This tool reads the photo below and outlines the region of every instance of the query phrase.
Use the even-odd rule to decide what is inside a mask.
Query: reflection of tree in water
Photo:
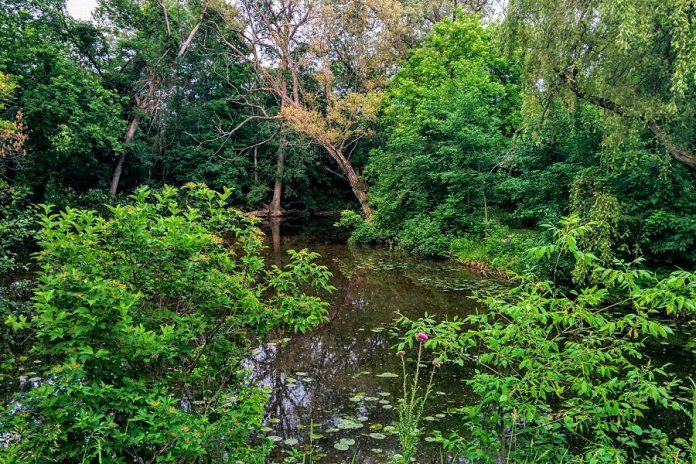
[[[367,367],[383,364],[378,358],[387,350],[389,343],[384,336],[367,331],[348,330],[342,325],[336,327],[329,323],[310,333],[296,336],[283,347],[275,344],[267,344],[260,347],[254,361],[256,376],[263,386],[271,389],[267,415],[281,420],[273,427],[287,436],[291,436],[302,425],[309,427],[310,419],[324,418],[333,425],[340,420],[339,411],[324,412],[328,408],[347,400],[348,387],[353,380],[352,375]],[[340,303],[332,306],[329,315],[330,321],[344,316],[343,311],[353,311],[363,309],[361,302],[365,302],[359,295],[366,274],[366,270],[358,272],[344,285],[339,299]],[[296,376],[294,372],[306,372],[307,376]],[[303,377],[313,379],[309,382],[304,381]],[[294,378],[295,382],[288,382],[287,378]]]
[[[470,306],[465,294],[443,293],[440,289],[423,284],[421,277],[439,277],[452,274],[461,279],[468,278],[464,270],[460,275],[451,266],[407,257],[387,251],[333,244],[324,241],[293,237],[281,237],[281,226],[279,220],[269,224],[269,262],[280,265],[287,260],[286,250],[308,248],[321,254],[320,263],[328,266],[334,275],[332,282],[338,290],[327,298],[331,304],[327,323],[309,333],[295,336],[286,343],[267,343],[256,349],[252,362],[255,380],[270,390],[266,420],[274,419],[273,434],[299,440],[300,445],[308,442],[311,420],[317,433],[338,425],[342,416],[366,416],[370,419],[363,429],[328,434],[323,446],[331,453],[324,462],[338,463],[348,455],[337,453],[332,447],[332,441],[338,436],[349,436],[356,439],[356,463],[385,463],[387,454],[396,452],[396,439],[392,436],[378,443],[363,436],[371,423],[388,425],[396,419],[397,411],[396,404],[401,388],[400,379],[379,378],[375,375],[385,372],[401,373],[401,363],[390,348],[396,342],[384,332],[374,332],[370,329],[391,323],[396,309],[415,318],[425,312],[445,314],[464,314]],[[390,392],[391,410],[383,409],[379,403],[352,402],[348,399],[354,391],[373,396],[381,392]],[[437,387],[448,392],[448,396],[462,395],[455,382],[442,377],[442,385]],[[369,448],[380,447],[386,451],[381,457],[370,456]],[[439,413],[445,407],[443,402],[433,404]],[[431,462],[430,455],[418,462]],[[297,372],[306,372],[306,376],[298,376]],[[446,458],[443,462],[455,462]],[[436,462],[440,462],[436,452]]]

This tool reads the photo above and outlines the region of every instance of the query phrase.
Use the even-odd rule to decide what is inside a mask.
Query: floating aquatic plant
[[[334,444],[334,448],[341,451],[345,451],[355,444],[355,440],[353,439],[345,438],[341,438],[338,442]]]

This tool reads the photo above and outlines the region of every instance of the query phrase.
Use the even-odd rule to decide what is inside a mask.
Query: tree
[[[39,198],[48,185],[53,181],[81,188],[95,186],[106,169],[106,165],[122,148],[121,134],[125,126],[121,118],[122,100],[117,91],[109,88],[86,60],[82,62],[76,46],[66,38],[60,2],[48,1],[13,1],[3,0],[0,5],[0,34],[2,42],[10,45],[0,50],[0,68],[18,83],[12,99],[8,101],[6,111],[13,115],[20,114],[25,130],[23,148],[28,154],[19,165],[15,163],[10,172],[11,177],[36,189]],[[95,50],[99,48],[100,39],[84,31],[84,38]]]
[[[250,63],[259,74],[259,87],[250,90],[268,92],[277,99],[277,111],[269,112],[262,108],[248,119],[282,120],[285,125],[324,148],[346,177],[365,217],[371,217],[372,213],[364,183],[351,162],[350,156],[359,140],[371,134],[370,122],[374,120],[380,104],[380,90],[405,49],[403,39],[407,29],[402,14],[402,5],[396,1],[348,1],[332,2],[317,0],[241,1],[235,2],[236,12],[229,8],[219,8],[219,13],[235,33],[235,37],[220,35],[234,58]],[[278,159],[278,173],[282,172],[283,159],[280,151]],[[237,126],[226,133],[231,135],[242,126]]]
[[[572,1],[557,3],[540,0],[512,0],[507,7],[505,21],[510,49],[524,49],[529,76],[529,91],[541,93],[543,98],[564,92],[591,103],[624,120],[647,129],[673,159],[692,169],[696,169],[696,127],[694,123],[694,77],[696,70],[696,25],[694,7],[690,2],[679,0],[636,0],[614,1],[610,0]]]
[[[192,46],[195,38],[201,27],[208,11],[209,1],[191,3],[180,1],[173,4],[161,0],[157,2],[133,0],[126,2],[110,0],[102,0],[97,11],[97,16],[115,26],[118,40],[117,55],[120,59],[118,65],[111,63],[112,70],[115,66],[120,74],[128,73],[131,81],[128,85],[131,91],[132,107],[124,137],[125,144],[132,142],[144,116],[153,114],[158,108],[167,92],[163,85],[169,75]],[[119,156],[115,166],[108,191],[113,195],[117,192],[126,156],[125,149]]]
[[[389,237],[395,237],[403,244],[430,254],[447,252],[447,236],[478,228],[488,221],[491,191],[497,175],[496,167],[503,160],[519,118],[519,96],[514,68],[497,56],[491,41],[491,31],[484,28],[475,16],[463,16],[453,21],[448,19],[437,24],[422,46],[412,51],[410,58],[396,74],[385,95],[383,112],[380,121],[385,140],[384,146],[371,152],[367,170],[371,183],[371,202],[376,208],[376,223]]]

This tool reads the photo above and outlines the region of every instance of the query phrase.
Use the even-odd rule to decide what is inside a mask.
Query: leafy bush
[[[266,398],[262,390],[252,385],[239,363],[254,339],[279,326],[302,332],[324,321],[327,303],[303,292],[305,286],[330,290],[328,269],[313,263],[317,255],[307,251],[293,252],[288,266],[266,268],[261,256],[262,234],[245,215],[225,205],[231,192],[218,193],[196,184],[182,190],[166,187],[159,193],[141,187],[132,197],[133,205],[111,207],[108,219],[92,211],[69,208],[57,214],[47,205],[40,217],[41,272],[34,298],[35,312],[31,325],[35,340],[30,354],[40,365],[40,386],[16,396],[16,406],[9,407],[0,419],[0,432],[10,438],[8,447],[0,451],[3,462],[146,462],[263,462],[266,445],[254,446],[248,441],[261,422]]]
[[[565,224],[557,230],[555,243],[533,250],[532,256],[557,258],[562,252],[590,269],[595,285],[565,293],[549,281],[540,280],[531,273],[520,275],[521,283],[506,296],[480,296],[481,311],[464,319],[438,322],[426,317],[416,322],[403,318],[399,321],[408,328],[405,340],[411,340],[413,332],[423,332],[430,336],[425,346],[436,351],[439,357],[455,364],[476,366],[474,376],[465,380],[479,400],[476,404],[458,409],[469,436],[455,434],[439,437],[444,446],[474,462],[599,462],[683,462],[686,456],[676,445],[687,448],[687,443],[669,438],[645,421],[644,412],[655,407],[671,409],[687,418],[687,413],[673,395],[678,381],[643,357],[644,344],[647,339],[664,339],[671,331],[655,318],[661,311],[673,312],[677,309],[693,311],[696,306],[694,289],[695,275],[680,270],[664,280],[654,274],[622,263],[610,268],[600,266],[596,257],[577,247],[588,227],[567,228]]]
[[[490,266],[494,271],[503,272],[509,271],[522,272],[532,264],[527,252],[530,248],[544,243],[546,237],[533,230],[511,230],[507,227],[491,221],[485,229],[484,236],[465,234],[451,241],[450,254],[465,264]]]
[[[448,235],[444,233],[439,222],[431,217],[424,215],[419,215],[404,222],[403,228],[396,237],[400,245],[404,248],[422,255],[433,256],[443,256],[448,253],[451,239]]]
[[[364,244],[368,244],[383,241],[385,237],[379,231],[374,222],[365,220],[362,216],[355,212],[350,210],[341,211],[341,218],[334,225],[337,227],[344,227],[352,232],[348,240],[349,245]]]
[[[25,188],[13,186],[0,179],[0,274],[7,276],[11,273],[25,267],[27,260],[27,256],[31,248],[33,237],[36,231],[35,218],[35,209],[28,200],[29,190]]]

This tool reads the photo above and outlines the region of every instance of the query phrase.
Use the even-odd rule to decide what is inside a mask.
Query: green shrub
[[[484,264],[499,272],[511,271],[516,272],[522,272],[528,267],[534,264],[526,251],[545,242],[545,238],[535,230],[511,230],[507,227],[494,222],[489,222],[485,228],[482,235],[464,234],[451,241],[450,254],[460,261],[465,264]]]
[[[0,432],[11,438],[8,447],[0,450],[2,462],[263,462],[267,445],[253,446],[249,439],[261,423],[266,394],[249,382],[247,372],[239,366],[254,339],[279,326],[302,332],[324,321],[327,303],[302,291],[307,286],[330,290],[328,269],[313,263],[317,255],[306,251],[292,252],[290,265],[266,268],[261,255],[263,233],[238,211],[225,206],[230,190],[220,193],[192,184],[181,191],[168,187],[157,193],[141,187],[132,197],[132,205],[111,207],[108,219],[92,211],[69,208],[55,214],[48,205],[40,217],[40,277],[34,298],[35,312],[31,325],[35,338],[30,356],[39,363],[40,386],[15,397],[18,408],[9,407],[0,418]]]
[[[33,237],[36,231],[35,216],[36,210],[28,200],[29,192],[27,188],[13,186],[0,179],[0,272],[5,278],[0,277],[0,284],[15,272],[25,267],[28,261],[27,256],[32,246]]]
[[[375,223],[364,219],[361,215],[351,210],[341,211],[341,217],[333,226],[346,228],[352,232],[348,240],[348,244],[352,245],[361,244],[367,244],[380,242],[386,239],[379,231]]]
[[[447,254],[449,250],[451,239],[449,235],[444,233],[441,228],[440,222],[426,215],[419,215],[404,222],[403,228],[398,234],[396,238],[401,246],[406,249],[427,256],[443,256]]]
[[[505,296],[480,296],[481,311],[464,319],[438,322],[427,317],[417,321],[400,320],[408,329],[404,340],[411,340],[413,332],[423,332],[430,336],[424,346],[435,351],[439,357],[458,365],[475,365],[473,376],[465,380],[479,401],[458,409],[469,435],[452,434],[440,437],[441,443],[451,451],[467,458],[468,462],[575,462],[594,463],[639,462],[684,463],[687,455],[675,445],[689,448],[684,441],[668,437],[645,420],[644,412],[656,408],[666,408],[688,417],[684,405],[675,399],[675,387],[680,382],[644,357],[644,342],[649,339],[663,340],[672,331],[656,318],[663,312],[672,313],[679,309],[691,311],[696,307],[693,273],[680,271],[663,280],[653,273],[618,263],[612,268],[600,267],[598,258],[581,250],[577,245],[590,228],[586,226],[566,227],[574,221],[566,220],[554,233],[555,243],[530,251],[539,259],[566,254],[592,272],[594,285],[568,292],[529,273],[518,276],[521,282]]]

